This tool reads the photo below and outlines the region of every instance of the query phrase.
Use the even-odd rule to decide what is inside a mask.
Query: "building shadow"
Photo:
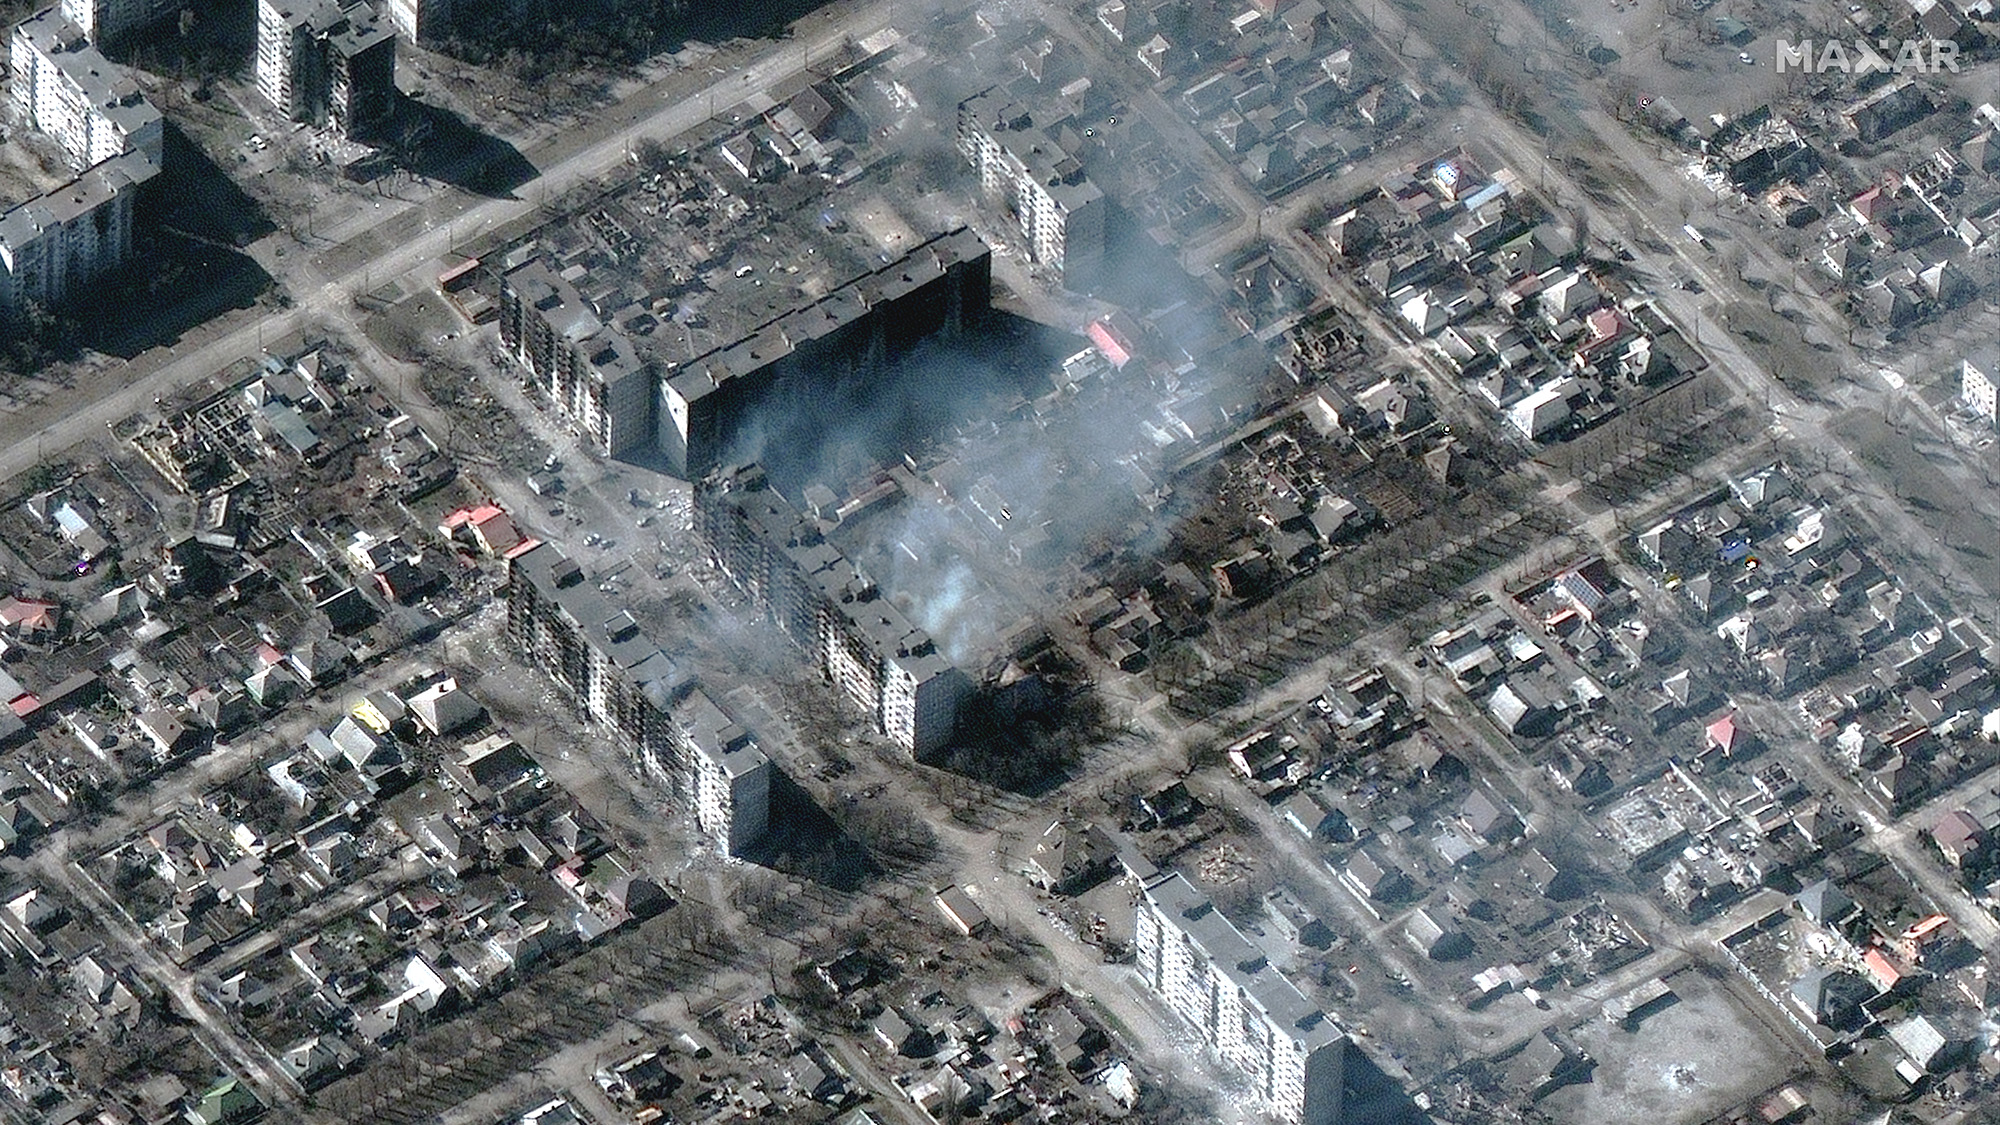
[[[718,43],[741,38],[789,39],[792,22],[828,4],[831,0],[779,0],[757,3],[692,0],[640,0],[624,3],[596,0],[565,4],[549,0],[488,0],[490,18],[458,21],[453,35],[439,46],[444,53],[473,64],[503,66],[532,85],[557,73],[571,76],[593,67],[633,66],[658,55],[674,53],[694,42]]]
[[[813,796],[781,770],[774,771],[769,795],[771,832],[741,857],[748,862],[841,892],[855,892],[881,871],[865,846],[845,833]]]
[[[1111,736],[1102,701],[1092,685],[1046,683],[1031,704],[1023,707],[1018,694],[982,689],[964,707],[954,743],[926,758],[924,763],[1010,793],[1033,798],[1045,797],[1072,779],[1084,760],[1086,748]]]
[[[240,248],[275,232],[277,228],[260,203],[246,192],[170,120],[164,130],[165,168],[156,183],[147,188],[152,217],[158,226],[170,228],[186,238]]]
[[[1345,1052],[1344,1075],[1345,1092],[1342,1107],[1342,1119],[1379,1125],[1422,1125],[1431,1118],[1418,1107],[1402,1084],[1380,1069],[1366,1053],[1358,1049],[1351,1048]]]
[[[382,138],[394,160],[394,167],[489,198],[515,198],[514,190],[539,174],[537,168],[509,141],[479,129],[449,109],[410,97],[403,97]]]
[[[1140,310],[1165,309],[1184,303],[1197,308],[1210,297],[1199,281],[1189,273],[1179,256],[1192,248],[1162,244],[1142,224],[1140,218],[1123,207],[1112,205],[1105,209],[1105,257],[1091,294],[1117,306]],[[1227,232],[1227,225],[1216,229],[1215,234]],[[1205,268],[1206,263],[1193,263],[1196,269]]]
[[[928,339],[872,377],[817,384],[805,393],[779,396],[751,410],[723,464],[759,463],[782,494],[795,498],[815,482],[836,485],[864,477],[881,465],[897,463],[907,452],[922,461],[973,419],[1004,419],[1013,405],[1051,389],[1048,374],[1084,343],[1074,335],[995,308],[959,337]]]
[[[101,281],[73,312],[75,346],[129,359],[154,347],[175,342],[185,333],[229,309],[250,307],[272,286],[273,278],[241,248],[276,230],[264,210],[170,123],[165,130],[165,171],[144,188],[137,202],[133,264]]]
[[[665,6],[681,8],[686,11],[677,24],[670,24],[668,50],[677,49],[688,41],[718,42],[736,37],[790,38],[792,22],[829,4],[831,0],[778,0],[753,3],[735,2],[685,4],[668,0]]]

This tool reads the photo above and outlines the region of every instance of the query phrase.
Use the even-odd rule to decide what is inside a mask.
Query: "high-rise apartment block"
[[[1137,907],[1135,946],[1140,977],[1223,1062],[1247,1078],[1264,1110],[1294,1125],[1335,1125],[1342,1120],[1345,1032],[1271,965],[1266,956],[1180,874],[1168,874],[1147,885]]]
[[[116,45],[129,36],[177,14],[184,5],[179,0],[62,0],[61,9],[63,17],[78,26],[91,41],[103,45]]]
[[[1081,163],[1035,124],[1031,111],[996,86],[960,103],[957,128],[957,148],[979,173],[983,194],[1010,214],[1024,233],[1034,260],[1059,272],[1068,288],[1080,289],[1095,283],[1104,256],[1106,201],[1102,191],[1087,179]]]
[[[125,265],[131,259],[135,203],[140,187],[159,173],[156,164],[137,151],[104,161],[62,187],[0,213],[0,300],[0,317],[17,318],[31,305],[52,309],[67,303],[82,287]]]
[[[650,770],[692,806],[699,824],[719,846],[736,855],[764,834],[768,825],[768,800],[775,767],[747,732],[697,689],[677,664],[644,635],[631,614],[612,605],[574,562],[553,545],[539,542],[509,559],[508,629],[511,640],[527,659],[557,682],[587,718],[618,734]]]
[[[143,97],[136,83],[118,66],[108,61],[90,41],[85,30],[55,8],[48,8],[16,26],[11,41],[10,105],[13,121],[47,135],[63,149],[72,167],[80,172],[126,152],[142,152],[157,168],[163,163],[163,116]]]
[[[392,117],[396,106],[394,29],[365,2],[342,6],[333,0],[258,0],[256,78],[259,93],[289,119],[331,129],[345,137],[364,137]]]
[[[720,464],[758,407],[789,400],[802,409],[844,396],[853,384],[880,376],[883,366],[934,335],[962,330],[983,318],[991,300],[991,252],[974,232],[961,228],[932,238],[899,259],[760,325],[742,338],[688,361],[666,375],[660,390],[657,444],[674,471],[693,481]]]
[[[2000,420],[2000,349],[1989,345],[1976,350],[1963,359],[1961,365],[1961,402],[1991,426]]]
[[[971,691],[970,681],[943,656],[927,633],[910,622],[857,567],[821,535],[816,523],[799,513],[770,487],[761,469],[752,466],[706,481],[696,491],[696,527],[712,559],[763,615],[806,653],[811,663],[884,735],[918,758],[947,746],[954,732],[960,708]]]
[[[670,731],[680,761],[649,763],[656,773],[671,780],[692,806],[700,828],[729,855],[740,855],[768,831],[770,793],[776,768],[749,732],[697,687],[677,702],[671,715]]]
[[[61,148],[79,177],[8,209],[0,220],[0,318],[18,319],[31,305],[49,309],[69,302],[82,287],[128,264],[132,254],[136,202],[141,187],[159,174],[164,156],[163,121],[130,78],[92,46],[84,30],[54,7],[41,11],[15,28],[10,45],[10,111],[16,125],[46,134]]]
[[[555,412],[587,434],[596,453],[616,457],[644,447],[654,437],[651,413],[655,384],[647,365],[638,357],[627,335],[601,321],[573,287],[538,257],[506,273],[502,278],[499,325],[504,347],[530,372],[536,385]]]

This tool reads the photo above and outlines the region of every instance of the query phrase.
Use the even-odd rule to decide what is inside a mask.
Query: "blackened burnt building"
[[[991,251],[970,229],[960,228],[930,239],[901,258],[763,323],[738,340],[701,355],[667,372],[659,387],[657,442],[673,471],[695,480],[720,464],[755,415],[766,410],[807,417],[831,400],[868,400],[871,382],[884,377],[884,367],[930,337],[963,331],[982,318],[991,300]]]
[[[971,682],[943,656],[930,636],[887,600],[877,586],[821,534],[816,523],[796,510],[770,487],[761,469],[754,466],[711,477],[695,490],[696,527],[711,558],[765,617],[805,652],[816,669],[883,734],[914,756],[925,757],[949,744]]]
[[[528,661],[555,680],[585,717],[620,735],[646,769],[684,801],[713,843],[728,854],[740,854],[764,835],[769,825],[769,794],[776,767],[751,734],[698,689],[681,668],[644,634],[629,612],[614,606],[583,573],[579,564],[550,544],[537,544],[510,559],[507,597],[509,638]]]

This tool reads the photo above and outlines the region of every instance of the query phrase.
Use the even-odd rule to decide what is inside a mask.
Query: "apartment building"
[[[114,46],[130,36],[176,15],[184,5],[177,0],[62,0],[61,9],[63,17],[78,26],[91,41],[103,45]]]
[[[388,13],[397,33],[407,41],[420,44],[430,44],[444,37],[449,30],[452,13],[451,0],[389,0]]]
[[[11,42],[10,110],[14,122],[47,135],[61,147],[75,170],[81,172],[119,155],[142,152],[156,168],[163,166],[163,119],[122,68],[108,61],[90,41],[86,30],[53,6],[16,25]]]
[[[731,856],[740,856],[768,832],[770,792],[776,768],[750,732],[697,687],[675,704],[670,721],[671,736],[679,757],[677,762],[649,761],[656,775],[683,791],[701,829],[721,849]]]
[[[124,266],[131,259],[136,198],[141,187],[158,174],[158,166],[142,152],[136,151],[105,160],[65,186],[0,213],[0,318],[16,319],[31,305],[54,309],[70,301],[82,287]]]
[[[877,730],[919,759],[947,746],[956,728],[959,710],[971,691],[970,681],[943,656],[927,633],[910,622],[853,563],[821,535],[816,524],[797,511],[771,488],[760,468],[752,466],[705,481],[695,492],[696,528],[711,558],[766,618],[807,654],[809,660]]]
[[[2000,384],[2000,348],[1985,346],[1962,359],[1961,402],[1990,425],[2000,421]]]
[[[366,3],[339,4],[332,0],[258,0],[256,82],[260,94],[288,119],[326,128],[345,138],[363,138],[388,121],[395,111],[398,95],[395,83],[395,31]]]
[[[642,633],[632,614],[616,607],[585,576],[579,564],[551,544],[539,543],[509,560],[508,625],[510,638],[528,660],[553,678],[571,696],[582,715],[620,733],[641,753],[672,750],[666,715],[672,702],[691,682],[691,677]]]
[[[597,454],[615,457],[644,448],[653,438],[654,383],[647,365],[638,357],[628,337],[614,326],[603,324],[573,286],[537,257],[502,276],[499,328],[505,349],[530,373],[546,404],[588,436]]]
[[[629,612],[613,606],[575,562],[551,544],[535,543],[510,558],[507,597],[509,638],[528,660],[556,681],[586,718],[619,734],[654,778],[691,808],[701,829],[727,854],[739,855],[768,832],[770,792],[777,768],[747,731],[693,684],[691,677],[644,635]]]
[[[1137,907],[1135,944],[1138,970],[1143,980],[1219,1059],[1245,1077],[1266,1112],[1295,1125],[1337,1125],[1342,1119],[1343,1074],[1346,1039],[1343,1029],[1313,1004],[1182,875],[1169,873],[1147,884]]]
[[[903,356],[925,339],[969,328],[983,316],[991,300],[991,252],[973,231],[961,227],[930,239],[901,258],[765,322],[741,338],[677,366],[659,385],[658,446],[675,472],[693,481],[720,464],[757,410],[789,403],[796,410],[854,395],[881,374],[885,364]]]
[[[1013,218],[1023,232],[1034,260],[1058,272],[1068,288],[1080,290],[1096,283],[1103,262],[1107,205],[1102,192],[1086,178],[1081,163],[1037,125],[1030,110],[996,87],[969,98],[958,107],[957,142],[961,154],[978,171],[984,195]]]

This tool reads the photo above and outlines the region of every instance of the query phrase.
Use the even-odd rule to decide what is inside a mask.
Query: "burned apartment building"
[[[669,724],[669,737],[678,755],[679,765],[652,760],[647,764],[659,777],[682,789],[703,832],[729,855],[740,855],[762,837],[769,828],[769,805],[775,766],[751,733],[697,687],[676,703]]]
[[[507,598],[509,638],[526,659],[557,682],[586,717],[625,738],[644,766],[692,807],[701,828],[716,845],[735,855],[756,842],[768,828],[768,802],[774,766],[748,733],[695,687],[680,667],[643,633],[629,612],[614,607],[574,561],[551,544],[538,543],[510,558]]]
[[[770,486],[760,468],[752,466],[710,478],[695,490],[696,527],[704,546],[721,571],[750,599],[759,613],[775,624],[877,729],[903,749],[922,759],[947,745],[954,732],[960,708],[971,691],[970,681],[941,654],[932,638],[892,605],[877,586],[821,534],[817,524],[794,508]]]
[[[1070,289],[1084,290],[1097,280],[1105,250],[1106,201],[1103,192],[1086,178],[1081,163],[1035,124],[1030,109],[993,87],[959,104],[956,142],[962,155],[978,171],[983,193],[1015,219],[1026,237],[1035,261],[1056,271]]]
[[[122,69],[106,60],[74,22],[52,7],[17,26],[11,41],[10,119],[20,128],[40,131],[60,147],[76,177],[16,202],[0,215],[0,318],[16,319],[31,307],[54,308],[70,303],[83,288],[128,264],[132,258],[136,205],[141,188],[160,174],[164,150],[163,119]]]
[[[159,168],[142,153],[132,152],[108,159],[62,187],[26,201],[0,214],[0,318],[17,319],[30,307],[55,308],[71,303],[81,289],[128,264],[132,256],[136,201],[140,188],[158,174]]]
[[[388,8],[389,16],[397,31],[407,41],[414,44],[434,44],[444,39],[451,29],[453,10],[452,0],[389,0]]]
[[[63,0],[61,7],[62,16],[79,27],[88,38],[97,43],[115,46],[132,34],[146,29],[180,12],[183,6],[178,0]]]
[[[505,350],[531,374],[534,384],[558,415],[574,423],[590,440],[591,448],[600,455],[618,457],[643,448],[654,437],[650,411],[654,392],[651,374],[623,332],[602,322],[576,290],[544,260],[536,257],[506,273],[501,288],[499,329]]]
[[[335,0],[258,0],[255,82],[261,95],[288,119],[326,128],[344,138],[364,138],[394,115],[398,97],[395,81],[395,32],[367,3],[338,4]]]
[[[808,418],[837,402],[866,403],[879,390],[886,366],[931,337],[956,334],[979,323],[991,301],[991,251],[973,231],[961,227],[930,239],[900,258],[764,322],[741,338],[669,370],[660,386],[658,444],[672,470],[694,481],[721,464],[739,437],[761,411]]]
[[[816,299],[767,309],[741,337],[681,361],[661,354],[659,339],[647,340],[578,290],[576,268],[561,273],[540,254],[510,269],[502,278],[500,327],[504,347],[531,375],[551,411],[587,435],[595,452],[613,457],[642,452],[654,441],[672,471],[693,481],[718,466],[755,419],[822,417],[833,404],[865,406],[878,393],[886,393],[885,367],[928,338],[956,333],[979,323],[991,300],[991,251],[969,229],[959,228],[930,239],[900,258],[837,285]],[[644,302],[631,308],[631,318],[647,319]]]
[[[1138,970],[1143,981],[1217,1056],[1247,1079],[1264,1111],[1295,1125],[1336,1125],[1341,1122],[1346,1038],[1344,1030],[1294,986],[1214,905],[1180,874],[1167,874],[1148,884],[1138,902],[1134,943]]]

